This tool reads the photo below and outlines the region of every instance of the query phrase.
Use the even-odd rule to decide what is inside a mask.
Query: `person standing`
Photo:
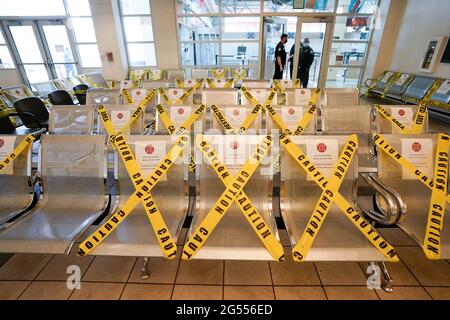
[[[301,84],[303,88],[307,88],[308,86],[309,76],[310,72],[310,68],[314,60],[314,52],[312,48],[310,46],[310,42],[309,38],[305,38],[304,42],[300,49],[299,62],[298,72],[298,76],[301,82]]]
[[[283,74],[286,63],[286,53],[284,44],[287,42],[288,36],[287,34],[282,34],[280,38],[280,41],[277,45],[275,49],[275,72],[273,78],[275,80],[279,80],[283,78]]]

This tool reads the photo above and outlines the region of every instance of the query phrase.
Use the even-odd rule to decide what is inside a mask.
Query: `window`
[[[69,28],[73,29],[76,44],[82,67],[87,68],[100,68],[102,65],[100,58],[95,31],[89,4],[89,0],[66,0],[68,11],[70,18]]]
[[[15,67],[11,56],[9,51],[2,33],[0,29],[0,69],[4,69],[13,68]]]
[[[264,11],[267,12],[333,12],[334,8],[335,0],[305,0],[305,9],[293,9],[294,0],[275,1],[271,0],[264,0]]]
[[[66,14],[65,8],[63,0],[17,0],[12,1],[10,0],[0,0],[0,16],[16,17],[27,16],[65,16]]]
[[[128,55],[128,59],[130,67],[140,67],[155,66],[157,65],[152,25],[150,1],[148,0],[120,0],[120,8],[125,41]]]

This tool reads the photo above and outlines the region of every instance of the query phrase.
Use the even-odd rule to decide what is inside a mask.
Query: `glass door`
[[[275,66],[274,64],[275,48],[279,42],[282,34],[287,32],[287,19],[271,17],[264,17],[263,47],[264,57],[265,57],[262,61],[262,68],[264,76],[264,79],[272,79],[274,74]],[[285,46],[287,47],[287,43]]]
[[[21,74],[25,82],[29,84],[44,82],[51,79],[72,77],[77,74],[77,60],[76,51],[73,46],[74,42],[68,31],[64,21],[60,20],[56,21],[24,21],[5,21],[3,22],[6,35],[9,40]]]

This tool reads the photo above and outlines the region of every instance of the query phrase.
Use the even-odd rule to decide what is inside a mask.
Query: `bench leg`
[[[367,285],[369,289],[382,289],[386,292],[390,293],[393,292],[393,284],[394,282],[389,273],[386,266],[385,262],[370,262],[366,271],[368,276],[367,281]]]
[[[149,267],[150,258],[148,257],[144,257],[143,265],[141,269],[141,274],[140,276],[142,280],[144,280],[148,279],[151,274],[151,270],[150,272]]]
[[[381,286],[384,291],[389,293],[393,292],[393,284],[394,282],[389,272],[385,263],[386,262],[381,262],[380,261],[379,266],[381,270],[382,282],[382,286]]]

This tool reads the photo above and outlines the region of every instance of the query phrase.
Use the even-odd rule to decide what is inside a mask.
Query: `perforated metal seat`
[[[373,86],[372,90],[378,92],[384,92],[388,85],[394,77],[395,77],[399,74],[397,72],[389,71],[385,71],[380,79],[376,80],[376,81],[373,85]]]
[[[312,94],[313,94],[313,91],[309,89],[287,89],[286,92],[286,105],[291,105],[304,106],[308,105],[310,99]],[[321,102],[319,97],[317,104],[317,106],[320,106]]]
[[[234,88],[234,81],[232,81],[231,86],[229,83],[227,86],[227,81],[231,80],[230,79],[218,78],[213,78],[215,79],[211,79],[205,80],[205,86],[206,88],[217,89],[223,89]],[[210,85],[207,80],[211,81],[212,84]]]
[[[427,223],[428,214],[431,196],[431,190],[404,169],[384,152],[378,151],[379,156],[378,163],[378,176],[381,181],[388,186],[398,192],[406,204],[407,208],[407,213],[404,220],[397,225],[421,245],[423,245]],[[391,135],[387,134],[382,137],[405,158],[410,161],[430,179],[433,179],[436,148],[438,139],[437,135]],[[447,218],[448,210],[448,203],[447,210],[440,233],[441,237],[441,259],[450,259],[450,219]]]
[[[431,97],[431,100],[445,104],[450,104],[450,80],[444,80],[440,87],[437,90]]]
[[[294,132],[297,128],[300,122],[300,121],[308,110],[308,108],[303,106],[284,106],[276,105],[278,106],[273,106],[273,108],[281,118],[288,129]],[[313,117],[313,118],[303,132],[304,135],[315,135],[317,128],[317,111]],[[270,117],[271,116],[267,114],[266,119],[267,128],[268,132],[275,135],[280,133],[280,129],[273,121]]]
[[[191,72],[191,78],[198,79],[205,79],[209,77],[209,70],[207,69],[192,69]]]
[[[166,69],[167,80],[170,82],[175,82],[175,79],[179,78],[180,79],[184,79],[185,77],[185,71],[182,69],[168,69],[167,71]]]
[[[272,89],[268,88],[253,88],[249,89],[247,88],[251,95],[258,100],[261,105],[264,105],[265,101],[266,101],[272,91]],[[244,94],[241,93],[241,104],[244,105],[251,105],[251,103]],[[276,93],[273,99],[273,104],[276,104],[277,98],[277,97]]]
[[[402,97],[404,99],[413,99],[420,100],[424,98],[427,93],[433,85],[437,79],[419,76],[416,76],[407,88]]]
[[[411,129],[414,119],[415,115],[418,109],[418,106],[412,105],[382,105],[382,107],[394,117],[400,123],[404,125],[406,129]],[[394,124],[381,115],[376,113],[377,132],[383,134],[401,134],[401,130]],[[429,129],[429,117],[427,116],[425,120],[425,124],[423,127],[423,132],[424,134],[428,133]]]
[[[233,203],[231,207],[221,220],[204,245],[194,257],[194,259],[265,260],[273,260],[248,222],[237,205]],[[254,151],[257,144],[261,142],[264,136],[244,135],[237,136],[205,135],[204,137],[214,148],[232,174],[236,175],[239,169]],[[271,165],[270,161],[263,160],[262,164],[251,178],[244,190],[265,221],[278,239],[278,233],[275,220],[272,214],[272,200],[269,196],[269,182],[272,178]],[[210,167],[205,158],[197,167],[200,173],[199,195],[196,200],[196,209],[188,236],[192,236],[196,229],[224,190],[225,186]],[[232,152],[228,158],[224,160],[224,154]],[[268,157],[270,158],[270,151]]]
[[[103,104],[108,104],[115,105],[120,104],[119,100],[119,96],[120,92],[118,89],[90,89],[87,91],[86,100],[86,105]]]
[[[49,134],[93,134],[94,130],[94,106],[90,105],[80,107],[72,106],[53,106],[50,108],[49,129]]]
[[[127,124],[128,121],[136,109],[136,106],[130,105],[105,105],[106,110],[110,116],[111,121],[117,131]],[[130,127],[124,134],[143,135],[145,130],[144,121],[145,112],[140,114],[138,118],[134,120]],[[102,121],[98,119],[97,129],[97,133],[102,134],[107,134]]]
[[[34,190],[32,186],[31,169],[31,151],[26,154],[22,153],[14,160],[13,164],[11,164],[0,173],[0,229],[2,229],[7,221],[21,214],[27,210],[32,203],[34,195]],[[0,160],[3,160],[26,136],[0,135]]]
[[[388,95],[395,96],[401,96],[414,78],[414,76],[409,74],[401,74],[397,80],[392,84],[387,92]]]
[[[202,103],[206,105],[216,104],[217,105],[238,105],[239,103],[238,96],[239,98],[239,93],[238,89],[213,89],[207,88],[203,89],[202,96]]]
[[[168,89],[164,89],[165,94],[172,104],[175,104],[177,101],[186,91],[185,89],[175,88],[170,88]],[[193,91],[183,102],[182,104],[187,105],[192,105],[193,103]],[[162,95],[158,92],[159,99],[159,103],[165,105],[167,105],[166,101],[163,99]]]
[[[307,261],[385,261],[384,257],[363,235],[337,206],[333,204],[314,243],[306,258]],[[281,211],[289,236],[292,246],[294,247],[304,231],[322,192],[321,188],[313,181],[308,178],[305,172],[285,150],[281,159],[282,184]],[[291,141],[298,145],[325,176],[330,177],[330,171],[333,167],[345,145],[347,136],[291,136]],[[358,159],[354,156],[339,192],[348,202],[352,203],[356,178],[358,173]],[[317,163],[317,159],[325,155],[318,156],[319,144],[321,151],[326,152],[331,161],[321,160],[322,164]]]
[[[243,123],[250,114],[254,107],[250,106],[220,105],[214,106],[223,114],[231,126],[236,130],[240,128]],[[211,108],[208,113],[209,117],[206,120],[206,129],[210,132],[217,134],[221,133],[226,135],[226,131],[225,129]],[[263,127],[262,117],[261,113],[258,113],[257,117],[249,127],[247,131],[248,134],[258,134]]]
[[[242,85],[248,89],[257,88],[271,88],[271,82],[267,80],[244,80]]]
[[[58,89],[55,84],[51,81],[47,81],[45,82],[33,83],[32,86],[34,90],[37,94],[39,97],[43,97],[47,98],[50,93],[58,90]]]
[[[356,88],[343,89],[339,88],[340,89],[325,89],[324,96],[323,104],[329,107],[354,106],[358,106],[360,103],[360,94],[358,89]]]
[[[106,136],[63,136],[47,135],[42,138],[39,167],[40,177],[43,186],[41,196],[37,204],[28,215],[0,233],[0,252],[46,253],[61,254],[69,252],[73,244],[84,231],[102,214],[108,205],[109,199],[106,187]]]

